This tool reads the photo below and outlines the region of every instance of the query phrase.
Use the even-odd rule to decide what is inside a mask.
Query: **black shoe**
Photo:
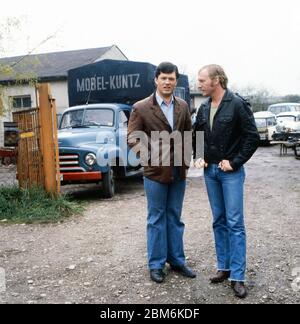
[[[210,282],[213,283],[220,283],[224,281],[230,277],[230,271],[218,271],[216,275],[214,277],[210,278]]]
[[[186,265],[178,266],[171,265],[171,269],[177,272],[186,277],[193,278],[197,277],[196,276],[196,273],[188,267]]]
[[[246,288],[244,284],[244,282],[236,281],[232,281],[231,284],[232,289],[233,289],[236,296],[240,298],[245,298],[247,296],[247,292]]]
[[[151,269],[150,272],[150,276],[151,280],[152,280],[157,283],[162,283],[164,280],[164,276],[165,278],[164,271],[163,273],[162,269]]]

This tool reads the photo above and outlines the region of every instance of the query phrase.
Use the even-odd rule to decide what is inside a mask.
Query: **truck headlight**
[[[96,155],[92,153],[90,153],[86,155],[85,159],[85,163],[89,166],[93,166],[96,162]]]

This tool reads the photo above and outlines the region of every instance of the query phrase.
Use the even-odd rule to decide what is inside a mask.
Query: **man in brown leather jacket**
[[[157,283],[163,282],[165,275],[163,271],[166,262],[170,264],[171,268],[187,277],[193,278],[197,275],[186,266],[183,243],[184,224],[181,219],[181,215],[186,183],[185,179],[192,152],[184,153],[184,132],[191,132],[191,119],[187,103],[173,94],[179,77],[178,67],[168,62],[163,62],[156,68],[155,81],[157,88],[153,95],[135,104],[129,121],[128,132],[128,145],[136,149],[140,144],[146,151],[146,156],[141,157],[144,168],[144,185],[148,203],[147,236],[148,264],[150,271],[150,278]],[[173,138],[168,145],[164,145],[166,134]],[[141,141],[141,131],[147,143]],[[152,139],[162,134],[156,141]]]

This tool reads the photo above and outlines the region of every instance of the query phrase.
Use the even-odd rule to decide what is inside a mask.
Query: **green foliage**
[[[233,87],[233,91],[236,92],[245,97],[250,101],[252,108],[253,112],[262,111],[266,110],[270,103],[269,104],[269,99],[271,95],[269,91],[269,90],[266,89],[262,87],[260,88],[249,86],[247,87],[241,88],[237,88]]]
[[[0,187],[0,221],[5,219],[9,222],[16,223],[50,223],[59,221],[67,217],[78,214],[81,214],[83,210],[83,206],[76,201],[72,201],[66,196],[52,197],[43,190],[39,188],[34,188],[27,190],[20,189],[17,187]]]
[[[9,99],[5,94],[5,89],[12,85],[16,86],[29,85],[34,87],[37,83],[37,75],[35,72],[35,68],[41,65],[37,58],[31,57],[30,58],[29,54],[22,57],[18,61],[13,64],[5,64],[0,62],[0,75],[3,80],[12,80],[7,82],[4,84],[0,84],[0,117],[5,115],[12,110],[12,103]],[[9,47],[9,42],[14,44],[13,39],[13,35],[16,34],[21,27],[21,22],[19,18],[14,17],[10,17],[0,23],[0,57],[4,56],[7,51]]]
[[[268,106],[272,104],[280,103],[285,102],[295,102],[300,103],[300,94],[292,94],[284,96],[276,96],[271,92],[268,89],[251,86],[240,88],[234,86],[230,88],[235,92],[237,92],[241,95],[245,97],[250,101],[253,111],[254,112],[267,110]]]
[[[287,95],[283,97],[282,98],[282,102],[298,102],[299,104],[300,100],[300,95],[294,95],[290,94],[292,95]]]

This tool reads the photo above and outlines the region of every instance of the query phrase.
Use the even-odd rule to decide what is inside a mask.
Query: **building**
[[[191,108],[194,109],[198,109],[203,102],[204,102],[206,98],[204,97],[203,96],[200,92],[196,91],[191,91],[190,95],[191,97]]]
[[[3,121],[11,120],[11,112],[20,109],[36,107],[36,92],[32,81],[20,82],[22,80],[38,80],[38,82],[50,82],[52,95],[56,100],[57,111],[61,112],[69,106],[68,99],[67,78],[68,70],[105,59],[129,60],[122,51],[115,45],[107,47],[59,52],[3,58],[0,59],[0,83],[2,95],[0,98],[0,147],[3,146]],[[5,110],[5,115],[2,114]]]

